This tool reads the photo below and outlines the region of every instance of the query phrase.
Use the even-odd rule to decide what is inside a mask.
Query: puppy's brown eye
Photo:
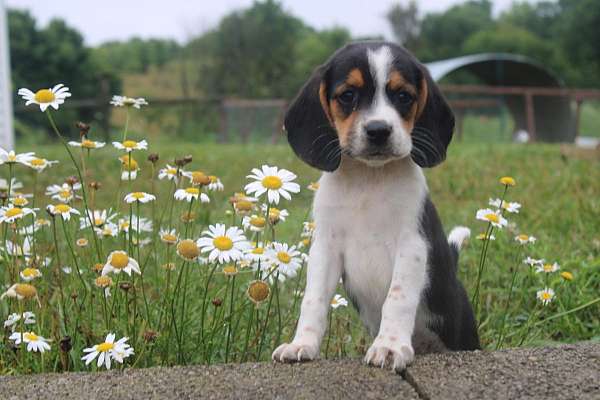
[[[397,91],[394,95],[394,101],[401,105],[407,105],[411,104],[414,100],[414,97],[410,93],[406,91],[400,90],[401,91]]]
[[[338,100],[341,104],[345,105],[349,105],[353,104],[356,98],[357,94],[354,90],[348,89],[350,90],[346,90],[343,92],[338,96]]]

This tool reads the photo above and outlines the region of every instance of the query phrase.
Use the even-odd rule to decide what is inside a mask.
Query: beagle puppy
[[[429,194],[423,170],[444,161],[455,123],[453,113],[425,67],[405,49],[395,44],[377,41],[350,43],[336,52],[326,63],[318,67],[292,103],[285,118],[285,128],[290,145],[296,154],[309,165],[324,171],[314,200],[313,213],[316,224],[315,236],[309,254],[307,283],[295,336],[291,343],[282,344],[272,354],[273,360],[283,362],[307,361],[317,358],[327,324],[330,301],[341,278],[347,294],[374,340],[364,359],[365,363],[401,371],[413,360],[416,353],[479,349],[479,341],[473,312],[465,291],[457,277],[457,264],[460,246],[471,235],[466,227],[455,227],[447,238]]]

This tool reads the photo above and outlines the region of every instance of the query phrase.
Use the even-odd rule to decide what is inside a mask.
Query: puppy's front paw
[[[410,343],[398,343],[388,340],[377,338],[373,343],[367,352],[364,361],[365,363],[383,368],[388,364],[397,372],[402,372],[414,359],[414,351]]]
[[[305,344],[291,342],[293,343],[285,343],[279,346],[272,354],[272,360],[279,362],[288,362],[286,363],[295,362],[310,361],[315,359],[318,354],[318,348],[319,347]]]

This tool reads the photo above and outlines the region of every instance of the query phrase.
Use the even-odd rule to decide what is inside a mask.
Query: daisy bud
[[[175,165],[181,168],[186,164],[184,160],[182,159],[175,159],[174,161]]]
[[[156,339],[158,337],[158,333],[156,331],[150,330],[146,330],[148,331],[144,331],[142,335],[145,342],[148,343],[153,343]]]
[[[93,181],[89,183],[89,187],[94,190],[96,190],[96,191],[100,189],[102,185],[101,183],[96,181]]]
[[[97,263],[92,266],[93,271],[97,273],[101,273],[104,267],[104,264],[98,263]]]
[[[223,301],[222,300],[221,298],[215,298],[212,300],[212,304],[216,307],[220,307],[221,306]]]
[[[80,121],[79,121],[74,125],[79,129],[80,133],[80,136],[83,137],[87,135],[91,127],[90,126],[90,125]]]
[[[78,294],[76,292],[72,292],[70,296],[73,301],[77,301],[75,300],[78,298]]]
[[[68,353],[72,348],[72,344],[71,340],[72,340],[70,336],[66,336],[62,338],[59,343],[59,346],[62,352]]]
[[[74,176],[70,176],[65,180],[65,184],[66,183],[72,187],[77,183],[78,183],[78,178]]]
[[[183,159],[184,165],[191,163],[193,159],[192,155],[185,155]]]
[[[127,293],[132,287],[131,283],[127,282],[122,282],[119,284],[119,288]]]
[[[8,199],[8,193],[6,191],[2,190],[1,192],[0,190],[0,200],[3,202]]]
[[[147,157],[148,161],[149,161],[154,164],[159,160],[159,156],[158,153],[152,153]]]

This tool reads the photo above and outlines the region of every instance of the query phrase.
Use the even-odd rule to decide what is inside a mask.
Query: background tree
[[[418,7],[415,0],[411,0],[406,6],[399,2],[391,6],[386,14],[386,18],[392,29],[395,38],[398,43],[413,51],[417,49],[419,34],[420,34],[421,22],[418,15]]]

